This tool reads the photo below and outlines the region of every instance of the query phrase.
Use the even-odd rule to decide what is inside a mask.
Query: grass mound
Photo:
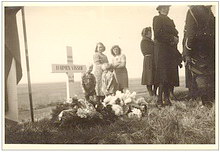
[[[107,121],[102,122],[93,120],[94,121],[76,122],[72,122],[64,126],[59,126],[59,124],[49,119],[40,120],[34,123],[29,122],[11,126],[6,125],[5,130],[6,144],[72,144],[215,144],[215,105],[212,108],[202,107],[196,102],[188,102],[184,101],[178,102],[172,101],[173,105],[172,106],[159,109],[152,106],[148,109],[146,114],[141,120],[131,119],[125,117],[106,123]]]

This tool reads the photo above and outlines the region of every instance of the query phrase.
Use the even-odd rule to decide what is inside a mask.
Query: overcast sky
[[[152,26],[153,17],[159,13],[156,10],[158,3],[140,2],[106,3],[94,3],[96,2],[88,3],[85,2],[81,3],[64,3],[60,4],[48,3],[37,3],[33,6],[29,4],[24,6],[25,12],[26,26],[28,45],[31,80],[32,83],[43,82],[64,82],[68,79],[65,73],[52,73],[51,64],[67,64],[66,46],[71,46],[73,51],[73,62],[76,64],[87,64],[88,62],[92,62],[92,59],[97,42],[102,42],[106,47],[105,53],[111,63],[112,57],[110,51],[111,47],[116,44],[120,46],[123,54],[125,54],[127,58],[127,66],[129,78],[141,78],[143,65],[143,56],[140,49],[141,32],[144,27]],[[179,32],[180,42],[178,46],[179,51],[182,52],[182,48],[181,44],[183,36],[183,30],[185,22],[187,7],[190,3],[182,3],[172,2],[172,6],[170,8],[169,17],[174,20],[176,27]],[[21,12],[18,12],[17,17],[19,30],[23,76],[20,83],[27,83],[26,64],[23,37]],[[75,74],[75,81],[80,80],[80,74]],[[184,67],[180,71],[180,75],[184,77]],[[215,15],[216,8],[214,5],[213,10]],[[218,4],[216,3],[208,3],[211,4]],[[197,4],[202,4],[201,2]]]

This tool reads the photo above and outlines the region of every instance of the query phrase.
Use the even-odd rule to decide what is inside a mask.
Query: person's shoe
[[[211,109],[213,105],[212,102],[208,101],[204,101],[206,102],[202,101],[202,105],[205,106],[210,109],[210,107]]]
[[[162,100],[157,100],[157,102],[156,106],[159,108],[163,107],[163,103]]]
[[[196,97],[190,96],[192,95],[188,95],[182,98],[184,99],[182,100],[189,101],[191,102],[196,100]]]
[[[163,104],[166,106],[172,106],[172,104],[170,100],[171,99],[165,99]]]
[[[172,91],[170,94],[170,98],[173,100],[178,101],[178,99],[174,94]]]

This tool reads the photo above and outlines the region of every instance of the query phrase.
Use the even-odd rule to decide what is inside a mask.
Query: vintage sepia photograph
[[[219,5],[218,1],[186,2],[182,1],[164,2],[135,1],[65,2],[42,2],[2,1],[2,58],[3,62],[2,77],[2,140],[3,150],[47,149],[66,150],[112,150],[116,149],[137,150],[219,150],[218,110],[218,53]]]

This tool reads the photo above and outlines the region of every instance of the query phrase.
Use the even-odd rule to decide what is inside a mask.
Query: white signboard
[[[85,65],[81,65],[67,64],[52,64],[52,72],[55,73],[61,73],[70,72],[77,73],[81,73],[86,71],[86,67]]]

